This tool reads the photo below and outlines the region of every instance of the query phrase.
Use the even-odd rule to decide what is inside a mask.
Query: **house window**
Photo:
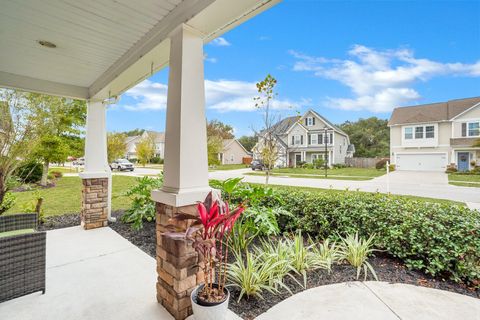
[[[314,145],[318,144],[318,134],[312,134],[311,137],[311,144],[315,144]]]
[[[424,135],[424,128],[423,126],[421,127],[415,127],[415,139],[423,139]]]
[[[425,129],[425,138],[433,138],[435,137],[434,130],[434,126],[426,126]]]
[[[303,136],[301,135],[293,135],[292,138],[292,145],[299,145],[303,144]]]
[[[405,131],[404,136],[405,140],[413,139],[413,129],[412,127],[409,127],[405,128]]]
[[[307,126],[311,126],[315,125],[315,118],[313,117],[307,117],[305,120],[306,127]]]
[[[469,137],[473,137],[480,136],[480,122],[471,122],[473,123],[468,123],[468,135]]]
[[[333,133],[330,133],[329,137],[330,136],[329,142],[327,143],[332,144],[333,144]]]
[[[319,144],[323,144],[324,143],[323,138],[323,134],[318,134],[318,142]]]

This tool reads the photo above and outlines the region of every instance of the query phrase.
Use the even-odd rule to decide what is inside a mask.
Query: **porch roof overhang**
[[[7,0],[2,2],[2,9],[0,13],[0,87],[4,87],[81,99],[102,100],[120,95],[133,86],[168,65],[170,47],[169,34],[180,25],[185,24],[197,32],[206,44],[210,41],[279,2],[280,0],[154,0],[130,1],[126,0],[110,1],[69,0],[61,1]],[[55,44],[57,48],[49,48],[41,45],[38,41],[47,41]]]

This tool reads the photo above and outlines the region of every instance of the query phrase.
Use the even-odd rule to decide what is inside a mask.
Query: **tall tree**
[[[360,119],[354,122],[347,121],[339,126],[342,130],[348,134],[350,138],[350,142],[355,145],[355,157],[384,157],[389,155],[390,133],[387,120],[376,118],[378,117],[371,117],[366,119]]]
[[[257,142],[257,138],[254,136],[243,136],[238,139],[238,140],[244,147],[250,153]]]
[[[257,90],[259,95],[254,98],[255,106],[263,115],[263,130],[258,134],[259,138],[259,142],[258,146],[263,162],[265,166],[266,176],[265,184],[268,185],[271,171],[279,157],[275,135],[273,128],[274,124],[278,121],[278,117],[274,115],[271,109],[273,101],[277,95],[275,88],[277,80],[269,74],[268,74],[265,79],[256,84]]]
[[[207,123],[207,136],[219,136],[223,139],[233,139],[234,137],[233,131],[233,127],[222,122],[218,120],[212,120],[208,122]]]
[[[221,136],[215,135],[211,135],[213,136],[207,136],[207,142],[208,164],[211,165],[219,165],[220,163],[219,157],[219,153],[221,153],[223,148],[223,140]]]
[[[150,162],[151,159],[154,155],[155,147],[155,143],[153,139],[149,136],[146,136],[139,141],[136,146],[136,152],[139,163],[143,166]]]
[[[110,163],[116,159],[121,158],[125,156],[127,150],[127,146],[126,141],[127,135],[124,133],[108,133],[107,140],[107,146],[108,162]]]
[[[129,137],[132,136],[138,136],[143,134],[145,130],[143,129],[137,129],[139,128],[132,130],[123,132]]]
[[[57,162],[65,162],[73,146],[71,143],[81,134],[86,120],[86,105],[84,101],[33,93],[28,93],[27,97],[30,107],[36,116],[34,120],[40,137],[40,143],[34,151],[34,155],[43,163],[43,172],[41,181],[41,185],[45,186],[47,182],[48,171],[50,163]]]
[[[37,133],[34,119],[35,115],[29,105],[29,101],[27,98],[27,94],[12,90],[0,90],[0,215],[8,210],[13,203],[7,195],[9,187],[9,181],[13,175],[14,171],[19,167],[21,160],[30,157],[34,149],[37,142]]]

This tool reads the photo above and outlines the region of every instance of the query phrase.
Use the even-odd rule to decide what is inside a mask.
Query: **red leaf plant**
[[[164,235],[176,236],[180,235],[186,239],[192,241],[193,247],[199,256],[200,265],[203,270],[205,277],[205,287],[197,294],[203,301],[214,302],[219,302],[223,301],[225,297],[224,290],[227,276],[228,242],[233,226],[245,209],[243,203],[231,211],[227,202],[223,202],[220,198],[214,200],[212,191],[207,196],[204,202],[199,202],[197,205],[198,216],[187,214],[179,214],[171,219],[172,222],[189,220],[192,221],[186,231],[179,233],[178,231],[168,232]],[[167,229],[174,229],[177,227],[171,224]]]

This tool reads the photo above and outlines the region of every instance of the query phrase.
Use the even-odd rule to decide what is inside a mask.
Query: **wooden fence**
[[[382,159],[383,158],[365,158],[354,157],[350,158],[345,158],[345,162],[347,166],[358,168],[375,168],[376,163]]]

